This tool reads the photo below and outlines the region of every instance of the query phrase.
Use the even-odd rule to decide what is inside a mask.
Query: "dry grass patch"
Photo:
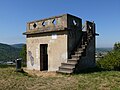
[[[37,71],[33,71],[30,75],[26,73],[15,72],[15,68],[13,67],[7,67],[1,68],[0,66],[0,90],[120,90],[120,72],[118,71],[111,71],[97,72],[85,74],[71,75],[64,75],[52,73],[49,73],[49,74],[45,72],[41,74],[39,75],[41,76],[39,76],[34,73],[41,73]]]

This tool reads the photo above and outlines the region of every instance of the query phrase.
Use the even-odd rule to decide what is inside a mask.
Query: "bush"
[[[118,42],[119,43],[115,43],[114,46],[114,50],[120,50],[120,43]]]
[[[19,54],[20,58],[22,58],[23,62],[22,60],[23,63],[23,66],[26,66],[26,61],[27,63],[26,59],[27,61],[26,54],[27,54],[26,49],[26,45],[24,45],[23,44],[22,49],[20,52],[20,56]]]
[[[110,52],[105,56],[99,60],[97,62],[97,67],[108,70],[120,70],[120,50],[114,50]]]

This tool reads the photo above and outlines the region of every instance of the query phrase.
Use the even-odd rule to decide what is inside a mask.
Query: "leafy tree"
[[[22,49],[20,52],[20,58],[22,58],[23,62],[23,64],[27,65],[26,64],[26,59],[27,61],[26,54],[27,54],[26,51],[26,45],[24,45],[23,44]]]
[[[120,70],[120,43],[115,43],[114,46],[114,50],[113,50],[106,55],[104,57],[97,61],[97,66],[104,69],[109,70]]]
[[[114,50],[120,50],[120,43],[118,42],[119,43],[115,43],[114,46]]]
[[[108,70],[120,70],[120,53],[117,49],[117,51],[112,51],[110,52],[105,56],[99,60],[97,62],[98,67]]]

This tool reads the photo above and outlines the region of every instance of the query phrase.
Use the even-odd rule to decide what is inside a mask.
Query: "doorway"
[[[40,44],[40,71],[48,70],[48,57],[47,50],[48,44]]]

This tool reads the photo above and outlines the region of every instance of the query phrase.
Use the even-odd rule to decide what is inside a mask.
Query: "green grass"
[[[106,71],[98,72],[77,74],[75,75],[60,75],[52,77],[42,77],[32,76],[25,73],[17,72],[15,72],[15,67],[4,66],[0,66],[0,90],[120,90],[120,72],[118,71]]]

